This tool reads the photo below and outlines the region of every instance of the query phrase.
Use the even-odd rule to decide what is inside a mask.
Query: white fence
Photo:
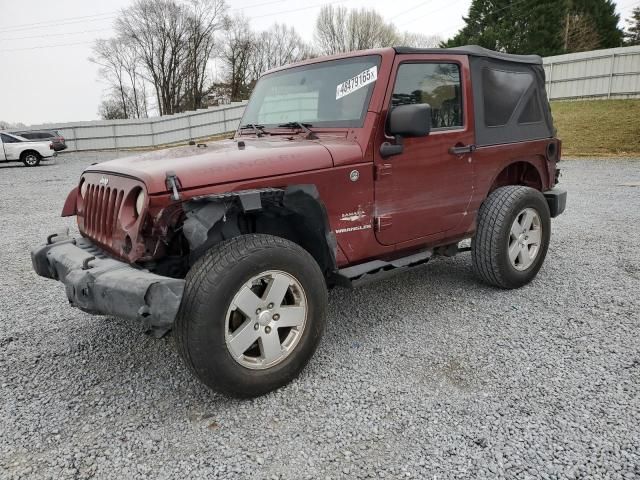
[[[549,100],[579,99],[584,98],[625,98],[640,97],[640,46],[633,46],[562,55],[544,58],[544,64],[546,75],[546,87]]]
[[[177,114],[145,119],[92,121],[68,123],[33,125],[30,129],[55,129],[65,138],[69,151],[126,149],[137,148],[147,148],[200,139],[233,131],[237,128],[247,102],[236,102],[227,105]]]
[[[155,118],[130,120],[94,121],[87,122],[35,125],[31,129],[57,129],[65,138],[70,151],[140,148],[154,147],[204,138],[233,131],[237,128],[247,102],[239,102],[223,106]],[[563,55],[544,58],[547,93],[551,100],[590,98],[619,98],[640,97],[640,46],[635,46]]]

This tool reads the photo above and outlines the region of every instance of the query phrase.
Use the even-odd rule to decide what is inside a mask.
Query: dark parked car
[[[27,139],[35,141],[50,141],[53,145],[54,152],[61,151],[67,148],[64,137],[54,130],[36,130],[32,131],[22,131],[12,132],[14,135],[18,135]]]

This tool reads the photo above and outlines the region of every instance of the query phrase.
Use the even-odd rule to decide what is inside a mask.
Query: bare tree
[[[400,38],[394,25],[385,22],[381,15],[372,9],[349,10],[345,7],[334,7],[329,5],[322,7],[316,22],[315,39],[322,53],[329,54],[343,53],[349,51],[391,46],[398,43]]]
[[[347,24],[347,46],[349,51],[392,46],[398,42],[398,36],[396,28],[393,24],[385,22],[382,16],[373,9],[364,9],[352,10],[349,12]]]
[[[419,48],[438,48],[443,41],[442,37],[435,35],[427,35],[419,33],[404,32],[402,36],[399,40],[399,44],[403,46]]]
[[[226,70],[226,82],[229,88],[229,94],[232,101],[236,101],[248,98],[252,85],[253,76],[252,61],[254,58],[254,50],[256,46],[255,35],[251,30],[247,18],[241,15],[226,19],[225,36],[224,47],[221,53],[221,57],[225,64]]]
[[[269,29],[258,34],[255,40],[255,46],[253,50],[252,66],[251,64],[253,78],[256,79],[263,73],[268,70],[284,65],[292,63],[308,58],[312,55],[312,50],[303,40],[293,27],[287,27],[286,25],[276,23]]]
[[[91,61],[101,66],[100,73],[110,84],[112,88],[117,90],[120,109],[124,118],[129,118],[126,105],[128,103],[125,97],[125,76],[123,60],[120,54],[120,41],[115,38],[107,40],[98,40],[93,48],[95,57],[90,58]]]
[[[129,118],[126,108],[126,104],[122,102],[121,94],[116,86],[107,97],[103,99],[98,109],[98,113],[103,120],[125,119]]]
[[[348,51],[347,35],[347,30],[348,10],[344,7],[334,7],[329,5],[321,8],[316,23],[315,32],[314,36],[317,44],[323,54],[331,55]]]
[[[213,50],[217,43],[216,33],[224,28],[227,7],[224,0],[189,0],[190,9],[187,24],[188,35],[187,39],[187,63],[185,67],[185,107],[189,109],[203,108],[206,89],[205,83],[207,79],[206,71],[209,61],[212,57]]]
[[[148,117],[146,91],[141,70],[140,59],[135,48],[124,37],[116,37],[108,40],[97,40],[93,48],[94,55],[88,59],[101,67],[100,72],[103,78],[108,82],[111,92],[110,102],[119,102],[121,111],[125,118],[139,118]]]
[[[116,20],[116,38],[96,42],[94,61],[103,67],[101,72],[111,85],[118,88],[122,109],[128,118],[148,115],[146,90],[149,84],[155,93],[157,110],[160,115],[173,113],[188,109],[194,109],[204,106],[205,93],[208,89],[207,67],[217,42],[216,34],[223,28],[227,6],[224,0],[135,0],[132,6],[123,10]],[[126,98],[127,93],[131,95],[131,99]]]
[[[600,44],[600,39],[594,22],[592,18],[583,14],[568,14],[565,21],[565,50],[568,52],[578,52],[594,50],[598,48]]]
[[[185,64],[188,54],[188,16],[183,5],[178,4],[171,0],[137,0],[132,6],[124,10],[116,21],[116,29],[120,35],[128,40],[139,52],[141,61],[151,82],[154,86],[157,102],[157,107],[160,115],[175,113],[178,109],[183,89]]]

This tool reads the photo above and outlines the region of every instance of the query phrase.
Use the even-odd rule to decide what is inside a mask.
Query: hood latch
[[[167,171],[166,174],[166,181],[165,181],[167,189],[172,192],[171,199],[178,202],[181,198],[179,191],[181,187],[180,181],[175,172],[171,171]]]

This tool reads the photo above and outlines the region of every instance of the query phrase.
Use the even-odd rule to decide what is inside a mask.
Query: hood
[[[109,173],[132,176],[144,182],[150,194],[168,191],[165,184],[167,172],[175,173],[179,178],[182,189],[186,189],[307,171],[333,167],[332,157],[327,147],[317,141],[283,138],[268,139],[244,138],[240,141],[228,140],[205,143],[206,147],[190,146],[176,147],[118,159],[94,165],[84,171]],[[244,142],[245,146],[241,148],[240,143]]]

